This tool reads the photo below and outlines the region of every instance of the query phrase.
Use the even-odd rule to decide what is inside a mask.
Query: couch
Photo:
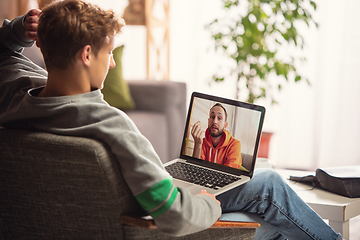
[[[126,111],[126,112],[142,133],[152,144],[163,163],[180,156],[181,147],[186,118],[186,84],[181,82],[142,80],[135,80],[127,82],[129,86],[131,95],[137,107],[133,110]]]
[[[193,234],[178,238],[167,235],[156,229],[143,228],[121,223],[120,217],[125,215],[130,216],[144,214],[123,179],[120,167],[118,163],[110,152],[107,146],[96,140],[78,137],[62,136],[46,133],[23,130],[13,130],[0,127],[0,239],[142,239],[184,239],[188,240],[217,239],[254,239],[255,228],[212,228]]]

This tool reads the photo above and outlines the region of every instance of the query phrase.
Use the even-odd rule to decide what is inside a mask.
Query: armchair
[[[86,138],[62,136],[46,133],[0,128],[0,239],[144,239],[254,239],[256,225],[251,224],[241,228],[213,228],[183,237],[177,238],[162,233],[157,229],[134,226],[129,219],[129,225],[123,215],[138,215],[145,214],[132,195],[122,177],[119,165],[109,150],[107,146],[98,141]]]

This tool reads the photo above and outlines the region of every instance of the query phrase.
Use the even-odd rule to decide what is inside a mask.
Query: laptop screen
[[[255,164],[261,133],[264,119],[265,109],[264,107],[252,104],[194,92],[191,98],[182,147],[181,157],[187,159],[196,160],[200,160],[207,164],[214,164],[220,166],[222,170],[226,169],[231,170],[235,169],[240,170],[248,175],[252,176]]]

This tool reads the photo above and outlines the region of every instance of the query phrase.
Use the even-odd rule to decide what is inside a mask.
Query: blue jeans
[[[236,214],[243,212],[254,214],[255,221],[259,222],[263,225],[257,231],[255,239],[299,239],[303,240],[310,239],[335,240],[342,239],[341,235],[337,233],[321,219],[321,217],[312,210],[284,181],[275,171],[267,169],[258,169],[255,173],[252,179],[247,183],[232,190],[217,196],[217,198],[221,203],[223,213],[232,213],[231,217],[236,219]]]

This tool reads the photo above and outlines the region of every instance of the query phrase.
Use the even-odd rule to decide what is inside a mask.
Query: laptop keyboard
[[[188,164],[183,162],[175,162],[175,163],[165,167],[165,168],[169,173],[171,175],[175,178],[192,183],[206,187],[214,189],[218,189],[234,182],[242,178],[208,169],[199,167],[195,165]]]

